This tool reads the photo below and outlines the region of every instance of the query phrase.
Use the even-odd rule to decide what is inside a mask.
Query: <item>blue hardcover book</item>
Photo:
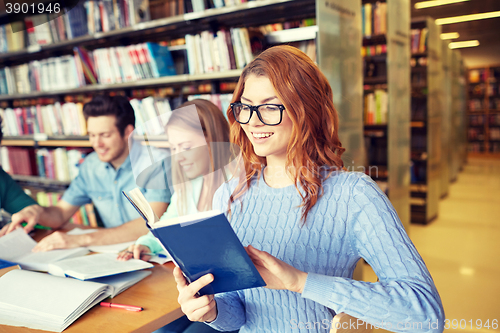
[[[0,260],[0,269],[1,269],[14,266],[18,266],[18,264],[16,263],[1,259]]]
[[[163,221],[159,221],[140,191],[137,189],[130,192],[130,197],[123,193],[146,221],[148,227],[170,255],[177,266],[182,270],[188,281],[192,282],[204,275],[210,273],[214,275],[214,281],[200,290],[200,295],[214,294],[264,286],[266,285],[244,248],[224,214],[217,211],[204,212]]]
[[[162,46],[156,43],[147,42],[146,44],[145,42],[147,54],[152,68],[153,75],[155,78],[159,77],[176,75],[175,65],[171,54],[169,48],[166,46]]]

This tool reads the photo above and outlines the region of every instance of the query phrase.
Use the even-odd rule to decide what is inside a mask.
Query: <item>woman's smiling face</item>
[[[179,165],[185,174],[189,179],[193,179],[203,175],[208,175],[210,168],[210,158],[207,143],[203,133],[198,133],[183,127],[184,126],[168,125],[167,130],[172,157]]]
[[[250,120],[247,124],[241,124],[242,128],[252,144],[255,152],[258,156],[265,157],[276,157],[280,159],[286,159],[287,147],[291,136],[293,125],[291,120],[288,115],[284,109],[280,125],[271,126],[263,124],[254,112]],[[264,104],[273,104],[284,105],[277,96],[276,92],[270,80],[265,76],[257,76],[252,74],[246,79],[244,89],[241,98],[241,103],[254,106]]]

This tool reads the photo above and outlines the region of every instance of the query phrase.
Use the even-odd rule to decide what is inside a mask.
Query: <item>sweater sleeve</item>
[[[442,332],[444,325],[444,312],[439,295],[432,279],[422,259],[406,233],[391,203],[372,180],[366,176],[361,176],[353,187],[348,205],[347,230],[346,236],[350,239],[352,250],[356,255],[365,259],[373,269],[379,279],[377,283],[362,282],[340,277],[335,277],[309,273],[302,296],[313,300],[339,313],[344,312],[375,326],[395,332]]]
[[[156,238],[151,232],[146,233],[148,234],[139,237],[135,244],[139,245],[143,245],[149,247],[151,254],[155,254],[159,253],[163,251],[163,247],[162,246]]]
[[[220,331],[232,331],[240,329],[246,323],[245,308],[241,298],[238,292],[229,292],[215,295],[217,310],[217,318],[212,322],[207,324],[213,328]]]

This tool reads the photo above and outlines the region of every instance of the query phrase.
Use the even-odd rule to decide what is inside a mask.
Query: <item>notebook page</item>
[[[0,278],[0,305],[5,306],[21,308],[26,310],[25,320],[29,322],[29,313],[37,313],[43,316],[65,318],[69,317],[81,304],[85,303],[88,297],[104,289],[108,290],[109,286],[103,284],[72,279],[56,277],[47,274],[22,270],[12,270]],[[4,307],[0,312],[7,311]],[[21,312],[18,317],[24,317]]]
[[[22,228],[19,228],[4,236],[0,237],[0,258],[5,260],[17,262],[16,261],[17,258],[25,254],[31,253],[31,250],[35,247],[37,243],[27,234],[26,234]]]
[[[116,254],[104,253],[97,254],[64,260],[49,265],[49,273],[54,275],[61,276],[68,275],[83,280],[112,275],[126,272],[139,270],[153,267],[153,265],[144,261],[136,259],[132,259],[125,261],[118,261],[116,258]]]

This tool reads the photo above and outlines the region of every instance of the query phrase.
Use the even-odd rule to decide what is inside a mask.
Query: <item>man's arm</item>
[[[20,211],[12,215],[12,222],[4,227],[0,232],[0,236],[1,236],[10,232],[21,226],[21,223],[25,222],[27,223],[24,229],[27,233],[29,232],[38,224],[56,229],[60,228],[63,224],[67,222],[71,217],[79,208],[78,206],[74,206],[61,199],[56,206],[46,207],[42,207],[37,204],[26,207]]]
[[[105,229],[99,229],[99,231],[93,233],[78,235],[70,235],[60,232],[55,232],[41,240],[34,249],[34,251],[46,251],[61,248],[67,248],[80,247],[94,245],[104,245],[121,243],[130,241],[134,241],[141,236],[147,233],[149,229],[145,226],[145,222],[142,218],[138,218],[117,227]],[[168,203],[160,202],[153,202],[149,204],[158,216],[162,215],[168,207]]]

